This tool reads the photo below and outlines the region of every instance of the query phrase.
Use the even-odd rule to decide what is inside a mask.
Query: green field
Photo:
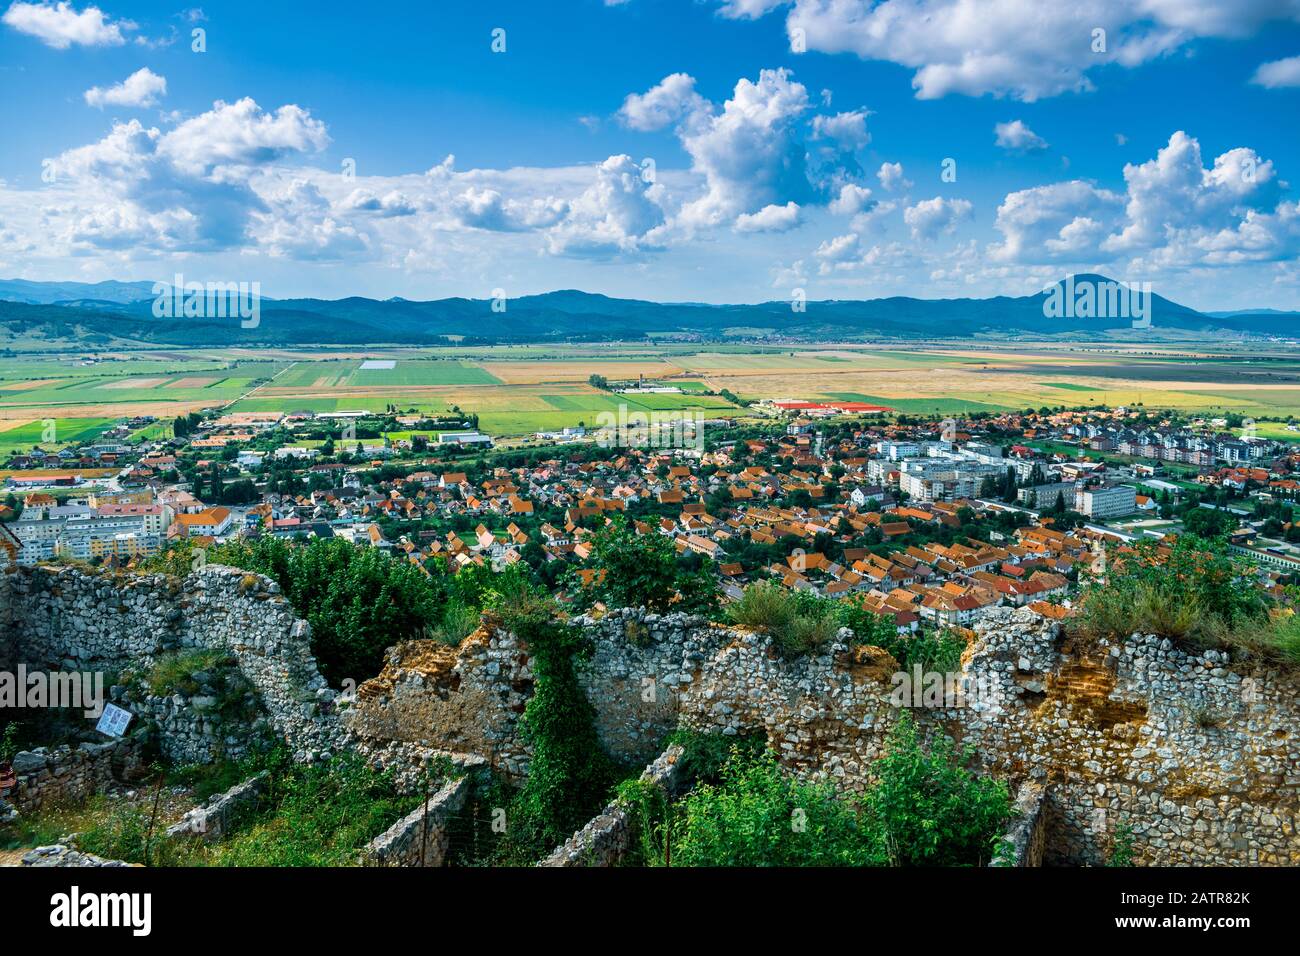
[[[45,354],[0,358],[0,430],[6,420],[27,423],[0,447],[30,446],[32,423],[50,417],[103,424],[131,414],[150,414],[166,420],[192,410],[228,408],[232,411],[383,411],[391,407],[442,416],[455,407],[492,435],[509,436],[596,422],[601,414],[699,412],[710,416],[737,414],[737,409],[714,392],[726,390],[752,400],[768,398],[840,399],[882,405],[906,414],[942,416],[1060,406],[1173,408],[1212,417],[1232,412],[1254,417],[1300,415],[1300,354],[1201,349],[1170,354],[1123,350],[1107,343],[1050,343],[994,346],[976,341],[961,347],[873,348],[854,343],[807,346],[639,341],[630,343],[556,343],[506,346],[357,349],[153,349],[136,352]],[[587,381],[594,373],[672,383],[684,393],[626,395],[594,389]],[[1300,433],[1261,421],[1259,434],[1299,442]],[[140,431],[140,438],[166,437],[165,424]],[[390,361],[393,367],[361,367]]]
[[[105,418],[79,418],[63,419],[53,418],[52,423],[52,440],[45,440],[48,430],[46,420],[27,422],[16,427],[0,430],[0,457],[30,451],[35,445],[47,451],[55,451],[67,445],[92,440],[114,424],[114,420]],[[0,422],[0,428],[6,423]]]

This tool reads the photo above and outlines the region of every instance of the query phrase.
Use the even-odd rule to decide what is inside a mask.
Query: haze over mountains
[[[932,299],[901,297],[864,300],[809,301],[804,311],[795,311],[789,301],[731,305],[660,303],[568,290],[509,299],[503,311],[493,311],[491,300],[458,298],[423,301],[353,297],[336,300],[307,298],[261,299],[260,320],[254,328],[242,328],[238,318],[156,318],[152,282],[38,282],[0,279],[0,333],[0,340],[48,341],[52,345],[104,344],[216,345],[443,344],[451,336],[482,342],[643,339],[647,334],[694,334],[708,338],[774,336],[804,339],[1005,337],[1150,335],[1182,337],[1217,336],[1300,336],[1300,313],[1265,309],[1204,314],[1152,293],[1150,308],[1151,328],[1137,331],[1129,316],[1054,315],[1044,308],[1046,294],[982,299]],[[1100,275],[1073,276],[1074,284],[1111,281]]]

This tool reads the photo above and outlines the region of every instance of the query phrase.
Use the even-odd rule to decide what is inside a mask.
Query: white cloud
[[[849,183],[842,186],[838,197],[829,204],[829,211],[837,215],[854,215],[874,205],[871,199],[872,193],[870,189]]]
[[[1300,55],[1279,60],[1263,63],[1256,70],[1250,82],[1268,88],[1279,88],[1300,86]]]
[[[75,225],[65,232],[66,241],[111,247],[122,234],[153,247],[174,251],[224,249],[247,242],[250,217],[267,212],[268,205],[253,181],[270,163],[323,146],[328,139],[323,125],[295,106],[283,106],[274,114],[265,113],[249,98],[231,106],[222,103],[166,133],[135,121],[116,123],[101,141],[66,151],[51,161],[56,182],[78,191],[84,207],[92,210],[90,214],[72,212],[66,219]],[[102,214],[106,205],[116,208],[113,216]]]
[[[417,211],[415,203],[400,191],[392,190],[381,196],[365,189],[355,189],[347,198],[343,204],[346,209],[362,212],[373,213],[385,218],[414,215]]]
[[[997,210],[994,226],[1003,236],[1003,242],[989,250],[992,259],[1025,263],[1068,260],[1087,261],[1098,255],[1099,246],[1122,212],[1123,196],[1078,180],[1017,191],[1007,195]]]
[[[718,12],[723,17],[733,19],[758,19],[775,9],[787,4],[790,0],[724,0]]]
[[[859,237],[855,232],[835,237],[821,243],[815,251],[814,255],[825,262],[843,262],[852,258],[858,253],[859,243]]]
[[[706,183],[706,194],[684,206],[679,217],[688,227],[715,226],[771,205],[792,202],[802,204],[816,197],[806,169],[806,150],[797,133],[796,121],[809,108],[807,90],[784,69],[762,70],[756,83],[742,77],[736,84],[732,98],[726,101],[720,113],[701,118],[698,123],[678,130],[684,147],[693,160],[693,170],[702,175]]]
[[[370,257],[371,240],[350,224],[339,220],[332,213],[330,203],[315,185],[305,179],[294,179],[283,187],[270,191],[265,197],[266,209],[254,215],[258,225],[255,232],[259,246],[271,256],[300,260],[337,261],[345,259],[353,261]]]
[[[46,2],[36,3],[16,2],[11,5],[0,20],[17,31],[37,38],[52,48],[63,50],[75,45],[86,46],[117,46],[125,43],[123,32],[135,29],[135,24],[129,21],[110,21],[98,7],[92,5],[79,12],[70,3],[64,0],[53,4]]]
[[[594,181],[570,205],[565,218],[547,232],[548,248],[553,254],[581,257],[605,257],[618,253],[629,253],[657,247],[665,218],[660,202],[663,192],[662,186],[647,182],[642,169],[629,155],[613,155],[596,167]]]
[[[1042,150],[1048,147],[1049,143],[1033,132],[1022,120],[1019,119],[1009,122],[995,124],[996,146],[1005,149],[1019,151],[1033,151]]]
[[[813,122],[813,128],[816,136],[833,140],[846,150],[853,151],[864,148],[872,140],[866,128],[867,111],[862,110],[842,112],[833,116],[815,115]]]
[[[324,124],[310,116],[309,112],[296,105],[283,105],[273,113],[263,111],[252,98],[246,97],[234,103],[216,102],[211,110],[182,123],[161,139],[159,149],[178,167],[193,175],[205,175],[220,167],[245,167],[268,163],[294,153],[318,152],[330,142]]]
[[[569,204],[554,197],[539,198],[525,201],[508,199],[495,189],[471,187],[457,197],[453,204],[457,217],[463,224],[475,228],[500,232],[523,231],[550,227],[561,221],[569,211]]]
[[[799,206],[792,201],[784,205],[768,205],[754,214],[742,214],[737,217],[734,228],[738,232],[744,233],[763,232],[786,232],[801,223],[801,211]]]
[[[166,94],[167,83],[165,78],[144,67],[132,74],[125,80],[108,88],[92,87],[84,92],[84,98],[87,104],[102,109],[105,105],[144,108],[157,106],[159,97]]]
[[[1009,96],[1026,101],[1092,88],[1089,70],[1111,64],[1132,67],[1166,55],[1198,37],[1246,36],[1270,20],[1300,20],[1300,5],[1293,0],[1247,0],[1229,5],[1207,0],[981,0],[798,0],[787,19],[787,32],[803,31],[808,50],[829,53],[852,52],[864,58],[894,62],[914,70],[912,84],[919,98],[930,99],[952,94]],[[1104,29],[1104,45],[1094,39],[1094,29]]]
[[[904,222],[910,227],[913,239],[932,240],[944,233],[951,233],[959,223],[970,218],[973,210],[972,204],[966,200],[935,197],[908,207],[904,210]]]
[[[877,173],[877,177],[885,190],[890,191],[900,188],[905,190],[910,189],[913,184],[904,178],[904,169],[901,163],[892,163],[884,162],[880,167]]]
[[[1272,204],[1280,194],[1272,162],[1260,159],[1253,149],[1243,148],[1232,149],[1216,158],[1212,169],[1203,169],[1199,142],[1182,131],[1176,131],[1155,158],[1139,165],[1125,164],[1124,173],[1128,196],[1126,209],[1127,223],[1121,231],[1107,240],[1105,249],[1121,252],[1151,248],[1177,232],[1188,229],[1220,229],[1232,225],[1239,217],[1238,210]]]
[[[694,78],[684,73],[675,73],[666,77],[658,84],[643,94],[628,94],[618,115],[629,128],[644,131],[651,131],[664,128],[696,113],[708,109],[710,104],[696,92]]]

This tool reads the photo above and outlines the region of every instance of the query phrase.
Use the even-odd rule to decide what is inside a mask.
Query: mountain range
[[[10,339],[64,345],[319,345],[438,344],[452,339],[471,343],[624,340],[667,335],[706,338],[781,338],[799,340],[1073,337],[1300,337],[1300,313],[1265,309],[1202,313],[1152,293],[1149,302],[1150,328],[1135,329],[1129,316],[1098,317],[1053,307],[1051,290],[1020,297],[933,299],[898,296],[878,299],[808,301],[801,310],[788,301],[728,305],[662,303],[565,290],[511,299],[494,307],[492,300],[453,298],[425,301],[352,297],[334,300],[310,298],[261,299],[257,327],[243,328],[237,318],[156,318],[152,282],[42,282],[0,279],[0,348]],[[1067,298],[1089,283],[1110,283],[1107,277],[1085,274],[1063,278],[1057,285]]]

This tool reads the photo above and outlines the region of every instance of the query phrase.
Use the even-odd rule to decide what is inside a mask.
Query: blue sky
[[[42,279],[257,279],[268,295],[522,295],[561,287],[664,300],[763,301],[804,289],[810,298],[1023,294],[1068,271],[1099,270],[1200,308],[1300,307],[1300,123],[1300,0],[1081,0],[645,0],[527,3],[321,4],[290,16],[273,4],[35,3],[0,1],[0,124],[0,275]],[[504,53],[492,50],[496,29],[504,30]]]

